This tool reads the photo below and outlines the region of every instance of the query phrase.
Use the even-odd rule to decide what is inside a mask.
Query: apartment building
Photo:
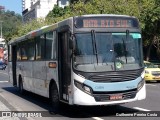
[[[22,0],[22,13],[23,21],[25,22],[33,19],[40,18],[45,18],[49,12],[50,11],[53,9],[54,5],[56,5],[56,4],[61,7],[63,7],[69,5],[69,0]]]

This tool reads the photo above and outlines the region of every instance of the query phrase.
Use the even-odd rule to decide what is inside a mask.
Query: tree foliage
[[[17,30],[17,34],[15,34],[12,38],[12,39],[16,38],[20,36],[22,36],[28,33],[29,32],[42,27],[43,26],[47,25],[47,21],[46,23],[44,19],[39,19],[37,20],[33,20],[27,23],[19,25]]]
[[[17,14],[14,13],[16,12],[10,11],[5,11],[7,12],[3,11],[0,11],[0,21],[4,21],[2,22],[2,26],[3,30],[2,28],[3,33],[2,31],[4,39],[8,40],[13,37],[12,36],[12,35],[17,34],[18,26],[22,23],[22,19],[21,15]]]
[[[58,16],[59,19],[58,20],[65,18],[65,16],[71,16],[89,14],[121,14],[133,16],[137,17],[140,21],[142,30],[143,41],[144,47],[149,48],[148,50],[147,48],[146,59],[149,60],[150,54],[151,49],[153,45],[157,48],[157,52],[160,59],[160,29],[158,28],[160,25],[160,1],[158,0],[72,0],[72,4],[70,6],[70,10],[69,12],[62,15]]]
[[[45,20],[32,21],[32,22],[22,25],[20,25],[17,31],[13,36],[16,37],[25,34],[30,31],[38,28],[48,24],[52,24],[59,21],[63,20],[69,17],[74,16],[89,14],[121,14],[133,16],[137,17],[139,19],[142,30],[143,42],[144,47],[145,47],[149,48],[147,52],[147,57],[145,58],[149,59],[150,53],[150,51],[153,45],[157,48],[157,51],[160,55],[160,41],[159,43],[160,37],[160,29],[158,28],[160,25],[160,0],[71,0],[71,4],[67,7],[63,8],[61,8],[56,5],[54,7],[52,11],[50,11]]]
[[[153,45],[157,48],[158,57],[160,54],[160,43],[159,45],[160,37],[160,29],[158,28],[160,25],[160,1],[158,0],[152,0],[146,1],[148,0],[142,0],[141,5],[142,5],[141,8],[141,14],[140,12],[141,16],[140,19],[142,23],[143,27],[142,25],[143,38],[144,42],[144,46],[148,48],[146,59],[149,60],[150,54],[151,49]]]

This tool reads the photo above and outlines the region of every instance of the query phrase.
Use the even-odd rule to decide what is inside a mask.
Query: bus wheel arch
[[[49,86],[49,96],[52,106],[54,112],[55,112],[59,111],[60,105],[60,101],[59,96],[60,98],[58,88],[56,83],[55,80],[52,79]]]

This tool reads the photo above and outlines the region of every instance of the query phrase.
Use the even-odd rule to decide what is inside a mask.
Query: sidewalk
[[[10,112],[11,110],[3,102],[6,102],[6,100],[0,95],[0,120],[20,120],[18,117],[12,117],[12,113]],[[3,102],[2,101],[3,101]]]

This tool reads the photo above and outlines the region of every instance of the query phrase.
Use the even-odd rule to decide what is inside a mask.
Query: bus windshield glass
[[[141,68],[143,64],[142,57],[141,38],[141,34],[139,33],[126,33],[128,32],[120,33],[106,33],[94,32],[94,39],[92,33],[79,33],[75,34],[76,40],[75,38],[76,43],[76,47],[74,51],[74,57],[73,62],[74,68],[80,71],[91,72],[100,72],[111,71],[132,70]]]

